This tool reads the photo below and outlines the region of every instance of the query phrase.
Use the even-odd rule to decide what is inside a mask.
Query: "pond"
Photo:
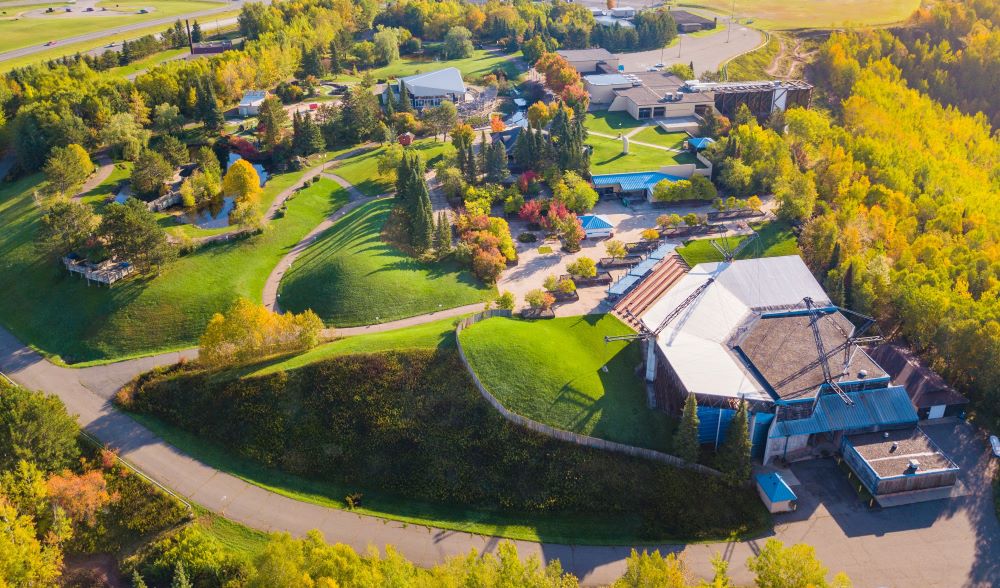
[[[257,172],[260,179],[260,186],[263,187],[268,179],[268,173],[261,164],[252,164],[253,167]],[[238,153],[230,153],[226,168],[228,172],[229,167],[242,158]]]
[[[203,229],[212,229],[229,227],[230,223],[229,216],[235,204],[234,198],[230,197],[226,197],[215,201],[197,210],[184,213],[180,218],[183,222],[194,225]]]

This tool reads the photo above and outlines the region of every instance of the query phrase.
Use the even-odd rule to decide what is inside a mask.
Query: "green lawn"
[[[405,349],[440,348],[455,347],[455,328],[460,318],[448,318],[419,325],[389,331],[346,337],[319,346],[304,353],[260,366],[247,375],[261,375],[281,370],[291,370],[338,355],[354,353],[373,353],[383,351]]]
[[[496,289],[482,284],[467,271],[454,262],[422,263],[382,241],[379,233],[394,203],[390,197],[371,202],[351,212],[318,238],[302,255],[284,276],[279,289],[282,308],[297,312],[311,308],[328,324],[336,326],[351,326],[386,322],[435,311],[485,301],[494,295]]]
[[[759,234],[758,243],[749,245],[739,254],[738,259],[793,255],[800,255],[796,237],[788,224],[778,221],[751,225]],[[701,263],[723,261],[722,255],[711,245],[710,239],[689,240],[682,246],[677,248],[677,253],[691,266]],[[730,247],[735,248],[747,237],[729,237],[728,242]]]
[[[743,0],[735,4],[737,18],[753,20],[754,27],[772,29],[795,29],[826,28],[848,26],[868,26],[892,24],[903,21],[919,7],[921,0],[882,0],[875,2],[868,0],[754,0],[750,2]],[[734,4],[729,0],[697,0],[690,3],[682,3],[681,6],[703,7],[724,14],[729,14],[733,9]]]
[[[89,51],[103,48],[111,41],[107,37],[99,39],[66,44],[58,43],[53,47],[21,57],[14,58],[0,62],[0,73],[29,65]],[[163,32],[168,26],[161,24],[132,30],[113,39],[116,43],[124,39],[133,40],[149,34],[155,34]],[[40,44],[48,40],[53,40],[43,27],[42,32],[35,32],[28,38],[32,41],[28,45],[35,43]],[[222,20],[228,18],[234,17],[240,12],[236,10],[211,15],[212,19]],[[100,17],[102,23],[107,23],[104,19],[135,18],[132,16],[126,17]],[[218,7],[218,3],[205,2],[207,8]],[[148,17],[156,15],[137,15],[137,16]]]
[[[69,37],[181,14],[219,8],[225,4],[195,0],[150,0],[142,2],[106,2],[98,5],[97,11],[102,6],[107,6],[109,11],[116,11],[122,14],[112,16],[94,13],[81,13],[77,16],[68,16],[58,7],[55,13],[22,17],[16,20],[0,20],[0,52],[35,45],[39,45],[50,40],[58,41]],[[137,14],[138,10],[143,7],[155,8],[149,14]],[[159,29],[166,29],[167,25],[159,25]],[[110,40],[104,39],[105,44]]]
[[[619,111],[614,112],[604,111],[589,113],[585,117],[584,125],[588,130],[609,135],[616,136],[624,129],[631,129],[643,126],[646,122],[635,120],[627,112]]]
[[[664,166],[679,164],[697,163],[695,156],[687,152],[679,153],[638,145],[630,144],[628,155],[622,153],[622,141],[590,135],[586,143],[594,148],[590,158],[592,174],[600,174],[645,171],[657,171]]]
[[[675,149],[683,149],[683,143],[690,137],[687,133],[681,132],[670,132],[666,131],[657,125],[642,130],[630,137],[630,141],[638,141]]]
[[[509,410],[557,428],[628,444],[668,451],[674,423],[668,415],[648,409],[644,383],[634,372],[642,360],[638,342],[604,342],[604,336],[628,334],[634,332],[611,314],[536,321],[496,318],[481,322],[463,331],[461,341],[470,364],[488,390]]]
[[[334,164],[330,170],[355,185],[364,195],[375,196],[386,194],[394,190],[393,180],[380,175],[377,168],[379,156],[383,153],[385,147],[380,147],[360,153],[344,159],[337,159],[354,150],[354,147],[334,154]],[[434,140],[433,138],[416,141],[407,149],[415,150],[421,154],[428,168],[433,167],[445,153],[453,153],[454,149],[449,141]]]
[[[0,321],[20,339],[47,354],[71,363],[115,359],[175,349],[194,345],[212,314],[224,310],[240,295],[259,302],[266,277],[285,253],[317,224],[347,201],[347,193],[332,181],[323,180],[298,194],[289,204],[287,215],[272,222],[263,234],[249,239],[209,246],[166,266],[158,276],[126,280],[111,288],[88,286],[84,280],[69,275],[57,262],[44,259],[35,248],[34,239],[40,213],[31,196],[41,177],[33,176],[0,188],[0,273],[4,275]],[[300,177],[302,172],[277,177],[264,189],[267,195]]]
[[[520,51],[510,54],[480,49],[474,51],[470,58],[442,61],[418,57],[404,57],[389,65],[367,71],[376,79],[381,80],[402,77],[439,70],[448,67],[458,68],[466,80],[474,80],[492,72],[498,67],[502,68],[511,80],[524,72],[522,62],[516,60],[521,57]],[[360,79],[350,74],[342,74],[332,79],[340,81],[355,81]]]
[[[144,71],[173,59],[178,58],[182,55],[189,55],[189,48],[186,47],[178,49],[170,49],[158,52],[124,66],[113,68],[107,71],[112,74],[124,77]]]

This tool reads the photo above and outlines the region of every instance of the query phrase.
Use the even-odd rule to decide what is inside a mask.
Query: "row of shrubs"
[[[521,513],[578,513],[603,517],[623,515],[645,522],[641,531],[650,538],[677,537],[718,537],[765,524],[766,516],[753,493],[724,488],[718,480],[651,462],[590,449],[535,434],[507,422],[479,396],[453,348],[341,356],[292,371],[241,379],[227,378],[189,366],[141,376],[118,400],[132,410],[148,413],[220,443],[240,455],[295,474],[334,481],[362,491],[378,491],[425,502]]]

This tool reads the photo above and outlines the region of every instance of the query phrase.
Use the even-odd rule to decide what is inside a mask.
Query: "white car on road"
[[[995,435],[991,435],[989,439],[990,443],[993,453],[996,457],[1000,457],[1000,439]]]

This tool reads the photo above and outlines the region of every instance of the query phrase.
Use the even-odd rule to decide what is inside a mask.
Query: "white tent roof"
[[[758,259],[699,264],[690,271],[641,317],[648,330],[655,330],[663,319],[711,276],[716,280],[660,334],[656,343],[687,390],[698,394],[766,400],[771,400],[771,396],[745,366],[729,345],[734,332],[756,313],[805,308],[804,297],[811,297],[818,307],[831,306],[830,299],[799,256],[787,256]]]
[[[448,94],[465,94],[466,88],[461,73],[457,68],[451,67],[439,70],[401,78],[411,95],[417,97],[430,97]]]
[[[267,90],[248,90],[244,95],[240,103],[240,106],[251,106],[262,102],[267,96]]]

